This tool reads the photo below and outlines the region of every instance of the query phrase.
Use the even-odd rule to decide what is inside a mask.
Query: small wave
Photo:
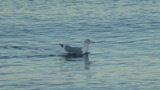
[[[29,55],[24,57],[29,58],[33,58],[37,57],[42,58],[50,57],[54,57],[56,55],[50,54],[52,55]]]
[[[0,48],[7,49],[11,49],[11,48],[15,49],[24,50],[24,47],[22,46],[9,46],[5,45],[7,46],[0,46]]]
[[[41,58],[54,57],[56,55],[51,54],[49,55],[30,55],[18,56],[0,56],[0,59],[7,59],[20,58]]]
[[[25,49],[21,46],[11,46],[11,48],[20,49],[20,50],[24,50]]]
[[[116,42],[119,43],[133,43],[137,41],[125,41],[123,42]]]
[[[1,56],[0,59],[8,59],[15,58],[19,58],[19,56]]]
[[[50,48],[45,48],[43,47],[44,48],[40,47],[36,47],[22,46],[18,46],[14,45],[16,46],[12,45],[14,46],[10,45],[12,46],[6,45],[4,46],[0,46],[0,48],[5,49],[11,49],[24,50],[50,50]]]

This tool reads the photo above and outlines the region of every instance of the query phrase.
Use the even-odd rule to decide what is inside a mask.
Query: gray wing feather
[[[82,54],[82,48],[80,47],[72,47],[67,45],[66,47],[65,45],[65,50],[70,53],[75,54]]]

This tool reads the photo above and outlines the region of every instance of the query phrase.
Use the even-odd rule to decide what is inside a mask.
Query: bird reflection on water
[[[69,53],[63,56],[64,57],[66,61],[78,61],[83,60],[84,62],[84,69],[89,69],[90,64],[91,62],[89,60],[89,53],[83,54],[83,55],[69,54]]]

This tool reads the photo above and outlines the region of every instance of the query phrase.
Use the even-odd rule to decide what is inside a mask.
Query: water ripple
[[[1,0],[0,7],[1,7],[0,18],[2,22],[0,22],[0,85],[0,89],[5,90],[21,89],[26,90],[107,90],[105,89],[114,90],[131,90],[129,89],[138,90],[160,90],[159,84],[160,78],[159,72],[160,65],[159,57],[160,49],[159,43],[160,37],[160,18],[160,4],[159,0],[155,1],[145,0],[18,0]],[[57,44],[60,43],[68,44],[78,46],[83,46],[84,39],[88,38],[93,39],[97,43],[90,45],[89,52],[91,52],[87,57],[67,55],[65,51]]]

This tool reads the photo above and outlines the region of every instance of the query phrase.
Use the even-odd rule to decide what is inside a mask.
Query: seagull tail
[[[63,49],[64,45],[62,44],[59,44]]]

